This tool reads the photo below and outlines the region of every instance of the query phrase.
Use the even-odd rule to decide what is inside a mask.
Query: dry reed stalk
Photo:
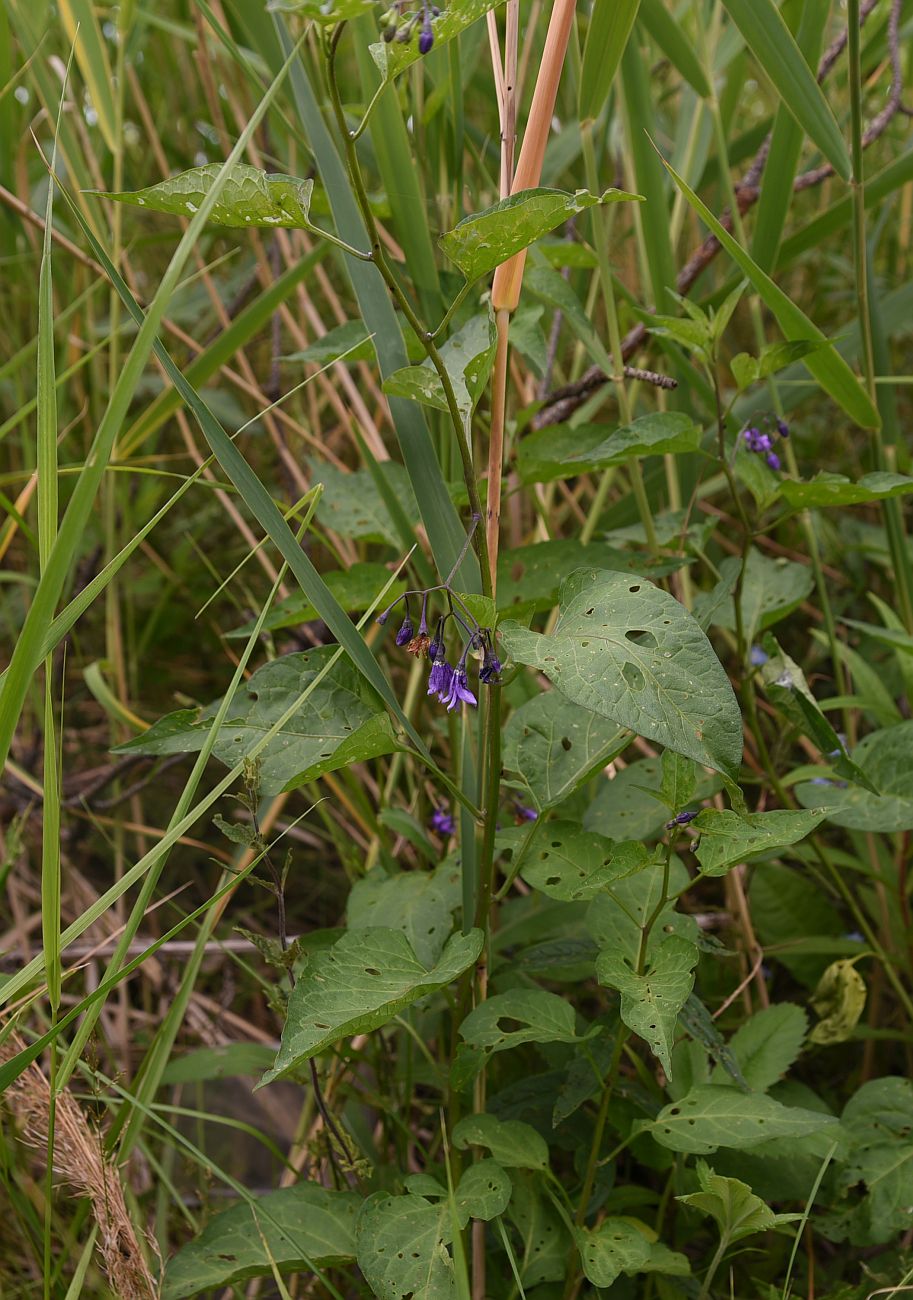
[[[158,1289],[149,1269],[125,1203],[122,1186],[114,1163],[103,1154],[99,1136],[93,1132],[82,1110],[70,1091],[64,1087],[56,1096],[54,1135],[54,1168],[59,1177],[80,1196],[89,1199],[99,1229],[98,1248],[111,1289],[118,1300],[155,1300]],[[47,1152],[51,1087],[38,1064],[31,1063],[1,1095],[25,1142],[39,1151]],[[0,1064],[7,1062],[27,1047],[25,1043],[13,1030],[0,1043]]]

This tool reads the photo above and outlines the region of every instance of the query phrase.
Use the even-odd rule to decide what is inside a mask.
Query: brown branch
[[[580,379],[549,394],[534,421],[534,427],[540,428],[566,421],[591,394],[611,380],[599,366],[593,366],[583,373]],[[891,82],[886,106],[872,119],[863,137],[863,147],[867,148],[881,135],[898,112],[911,113],[902,103],[902,78],[899,42],[899,21],[901,0],[892,0],[887,29],[891,68]],[[709,235],[684,264],[675,280],[678,295],[686,295],[703,272],[720,251],[721,245],[714,235]],[[770,138],[768,134],[743,179],[735,188],[740,214],[744,215],[760,198],[760,181],[769,152]],[[830,163],[803,172],[793,182],[793,192],[798,193],[820,184],[835,173]],[[630,330],[622,341],[622,357],[625,362],[641,348],[649,336],[649,330],[642,322]],[[845,29],[835,40],[822,57],[817,74],[819,82],[827,76],[846,44],[848,34]],[[878,0],[864,0],[860,10],[860,24],[864,23]],[[719,219],[727,232],[733,230],[732,213],[727,211]]]

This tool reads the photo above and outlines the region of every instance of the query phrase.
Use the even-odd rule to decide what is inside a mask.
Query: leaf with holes
[[[611,778],[598,782],[597,794],[584,815],[584,826],[613,839],[649,839],[662,829],[669,817],[662,798],[663,766],[661,759],[648,758],[636,760],[614,774]],[[721,789],[722,781],[719,775],[698,769],[696,786],[688,803],[679,807],[676,812],[695,806]]]
[[[456,1294],[453,1260],[446,1246],[452,1239],[450,1208],[447,1202],[432,1204],[419,1195],[392,1196],[377,1192],[363,1203],[356,1225],[356,1256],[359,1267],[377,1300],[404,1300],[408,1297],[421,1297],[425,1300],[451,1300]]]
[[[733,866],[760,854],[771,856],[805,838],[827,815],[824,809],[818,808],[806,811],[774,811],[741,816],[729,810],[704,809],[692,824],[692,828],[700,832],[700,839],[695,852],[703,873],[712,876],[722,875]]]
[[[691,1272],[687,1257],[653,1240],[653,1231],[639,1221],[609,1215],[595,1230],[578,1229],[576,1235],[577,1243],[585,1276],[597,1287],[610,1287],[623,1272],[627,1276],[656,1272],[674,1276],[686,1276]]]
[[[551,610],[558,600],[561,584],[567,574],[584,565],[591,564],[658,579],[678,570],[685,561],[680,558],[667,556],[652,557],[642,552],[629,552],[601,542],[584,543],[575,538],[548,540],[499,552],[497,596],[499,610],[513,615],[521,621],[533,612]]]
[[[573,1006],[563,998],[543,990],[514,989],[491,997],[477,1005],[460,1024],[460,1035],[469,1047],[489,1053],[507,1050],[524,1043],[577,1042],[576,1018]]]
[[[688,415],[681,412],[655,412],[637,418],[628,425],[610,431],[605,424],[550,426],[527,435],[520,441],[518,449],[518,466],[521,477],[525,483],[547,482],[617,465],[636,457],[696,451],[701,441],[701,430]]]
[[[913,720],[869,734],[852,750],[851,760],[880,794],[861,787],[834,781],[827,776],[800,783],[794,791],[803,807],[818,805],[824,809],[828,819],[837,825],[856,830],[887,832],[913,829]]]
[[[535,806],[541,811],[557,806],[591,775],[618,755],[628,742],[629,732],[572,702],[558,691],[551,691],[532,698],[511,714],[504,732],[502,758],[505,767],[520,774],[525,781]]]
[[[561,1217],[551,1201],[541,1190],[541,1180],[532,1174],[521,1172],[513,1176],[514,1190],[507,1214],[520,1235],[520,1247],[517,1258],[522,1284],[527,1290],[544,1282],[564,1281],[567,1273],[568,1254],[572,1243]]]
[[[347,660],[339,660],[316,685],[312,684],[337,647],[327,646],[302,653],[283,656],[260,667],[237,692],[216,738],[213,753],[221,762],[233,767],[307,689],[310,693],[293,715],[260,754],[261,791],[268,796],[305,784],[322,774],[399,748],[381,700]],[[189,709],[165,716],[140,736],[118,747],[115,752],[160,755],[199,752],[219,703],[210,705],[198,719]]]
[[[231,228],[276,227],[312,229],[309,216],[314,180],[267,173],[246,164],[237,163],[231,168],[209,217],[213,224]],[[156,211],[190,217],[197,211],[223,165],[212,163],[185,171],[158,184],[138,191],[124,192],[88,191],[98,196]]]
[[[572,194],[558,189],[536,188],[517,192],[484,210],[467,216],[452,229],[440,236],[439,243],[446,256],[457,265],[467,281],[473,282],[493,272],[499,265],[572,217],[593,206],[628,200],[637,200],[641,197],[611,188],[598,196],[580,189]]]
[[[670,1150],[688,1153],[707,1154],[720,1148],[743,1149],[779,1137],[800,1137],[836,1125],[836,1119],[830,1115],[797,1107],[788,1107],[763,1094],[747,1094],[737,1089],[712,1085],[698,1085],[683,1098],[664,1108],[649,1126],[649,1131],[658,1143]]]
[[[358,931],[377,927],[402,930],[418,960],[430,968],[440,955],[452,928],[452,910],[458,901],[437,872],[410,871],[389,875],[379,866],[357,881],[350,892],[347,904],[347,923],[350,931]]]
[[[589,900],[617,881],[643,869],[653,860],[650,852],[638,842],[614,843],[597,834],[583,830],[576,823],[556,821],[546,824],[520,873],[526,883],[550,897],[568,902]]]
[[[735,778],[743,751],[740,713],[727,675],[695,619],[675,599],[646,581],[610,571],[586,569],[575,572],[563,583],[559,618],[553,636],[539,635],[511,622],[501,625],[503,646],[513,660],[540,669],[569,699],[679,753]]]
[[[671,1046],[678,1014],[691,994],[694,983],[694,971],[700,955],[694,944],[676,935],[670,935],[656,948],[650,960],[649,969],[642,975],[631,969],[622,956],[611,950],[601,952],[595,965],[599,982],[621,992],[621,1020],[635,1033],[645,1041],[661,1063],[667,1076],[671,1077]]]
[[[348,1263],[355,1257],[355,1221],[362,1198],[352,1193],[329,1190],[314,1183],[302,1182],[235,1206],[212,1217],[200,1235],[179,1250],[167,1263],[161,1300],[181,1300],[203,1292],[232,1286],[251,1278],[272,1276],[273,1261],[281,1272],[302,1271]]]
[[[464,1150],[471,1146],[479,1146],[488,1149],[493,1159],[500,1165],[510,1168],[541,1170],[548,1168],[548,1146],[538,1132],[528,1124],[514,1120],[502,1120],[491,1114],[483,1113],[466,1116],[458,1122],[453,1131],[453,1143],[457,1149]]]
[[[601,950],[612,952],[634,965],[638,958],[643,925],[654,912],[661,901],[664,871],[661,859],[658,855],[646,868],[627,878],[615,882],[609,891],[596,896],[589,904],[586,920],[587,928]],[[646,955],[651,958],[665,935],[673,932],[693,943],[699,931],[693,917],[675,910],[674,896],[689,885],[689,876],[682,863],[674,856],[670,864],[668,887],[673,899],[660,910],[651,929]]]
[[[313,1056],[342,1039],[379,1028],[418,999],[448,986],[475,962],[481,950],[484,935],[477,929],[450,937],[437,964],[429,970],[417,959],[404,934],[397,929],[376,928],[349,932],[328,951],[316,954],[297,982],[289,998],[288,1013],[276,1062],[259,1086],[291,1072]]]
[[[463,1174],[455,1193],[458,1220],[461,1229],[466,1227],[471,1218],[487,1222],[495,1218],[506,1210],[512,1194],[511,1180],[502,1167],[493,1159],[483,1159],[469,1166]]]

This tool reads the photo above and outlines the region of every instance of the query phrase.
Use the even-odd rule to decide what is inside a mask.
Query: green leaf
[[[633,966],[638,959],[643,925],[657,908],[662,897],[663,867],[661,859],[657,856],[649,867],[612,885],[610,892],[596,896],[589,905],[586,920],[587,928],[601,950],[612,952]],[[675,933],[692,942],[697,938],[698,930],[693,917],[675,911],[674,899],[665,905],[656,917],[651,930],[646,956],[651,960],[657,948],[667,935]],[[690,883],[687,871],[676,857],[670,863],[669,891],[674,896]]]
[[[168,1084],[195,1083],[213,1079],[230,1078],[248,1075],[258,1075],[271,1064],[275,1051],[267,1044],[251,1042],[232,1042],[217,1047],[196,1049],[174,1057],[169,1061],[162,1074],[161,1083]]]
[[[313,180],[267,173],[246,164],[236,163],[229,172],[209,216],[213,224],[231,228],[276,227],[311,229],[309,214],[313,190]],[[222,164],[214,163],[190,169],[148,188],[126,192],[88,191],[98,196],[156,211],[189,217],[196,213],[220,172]]]
[[[729,680],[703,632],[688,611],[673,598],[646,581],[608,570],[577,570],[562,586],[560,615],[553,636],[538,635],[511,622],[501,625],[503,645],[512,659],[543,671],[563,694],[575,702],[681,754],[734,777],[738,772],[742,748],[741,717]]]
[[[525,483],[546,482],[616,465],[637,457],[695,451],[700,446],[702,432],[690,417],[681,411],[649,413],[607,434],[605,424],[573,426],[564,425],[550,426],[527,435],[519,443],[517,457],[521,477]]]
[[[801,1108],[787,1107],[762,1094],[747,1094],[737,1089],[712,1085],[699,1085],[683,1098],[665,1107],[648,1128],[656,1141],[669,1150],[705,1155],[719,1148],[743,1149],[777,1137],[800,1137],[837,1123],[833,1116]]]
[[[438,49],[461,33],[499,4],[502,0],[451,0],[431,22],[434,48]],[[380,42],[369,46],[370,52],[384,79],[389,82],[422,57],[418,47],[418,28],[407,42]]]
[[[610,188],[598,196],[581,189],[572,194],[559,189],[537,188],[520,191],[480,212],[465,217],[451,230],[440,236],[439,243],[446,256],[457,265],[467,281],[473,282],[493,272],[499,265],[572,217],[593,206],[628,200],[638,200],[639,196]]]
[[[801,945],[813,938],[832,943],[847,930],[845,922],[815,881],[804,870],[800,872],[779,864],[761,862],[752,871],[750,886],[751,913],[758,936],[765,949],[773,949],[775,957],[802,982],[814,986],[828,961],[816,955],[804,955]],[[835,953],[834,947],[826,946],[824,952]]]
[[[651,853],[638,842],[616,844],[595,833],[586,831],[573,822],[556,821],[547,823],[520,873],[526,883],[550,897],[562,901],[581,901],[591,899],[618,880],[631,875],[647,866],[651,860]]]
[[[595,3],[591,9],[583,55],[578,93],[578,116],[581,123],[596,120],[607,98],[637,14],[640,0],[618,0],[615,4]]]
[[[450,889],[440,871],[432,872],[410,871],[388,876],[383,868],[377,867],[356,882],[349,895],[347,906],[347,921],[350,932],[380,927],[402,931],[419,961],[429,969],[438,960],[452,929],[452,912],[459,902],[459,894]]]
[[[567,1272],[568,1254],[571,1247],[571,1240],[562,1219],[550,1200],[541,1193],[538,1180],[533,1174],[520,1174],[514,1177],[514,1193],[507,1213],[519,1232],[521,1243],[518,1260],[523,1287],[529,1289],[543,1282],[565,1281]]]
[[[469,1166],[463,1174],[455,1193],[458,1218],[461,1229],[466,1227],[471,1218],[488,1222],[504,1212],[511,1198],[512,1186],[510,1179],[500,1164],[493,1159],[483,1159]]]
[[[798,508],[819,508],[860,504],[909,494],[913,489],[913,478],[888,472],[875,472],[864,475],[858,480],[854,481],[843,475],[821,471],[809,481],[783,480],[780,493],[789,504]]]
[[[576,1042],[577,1038],[575,1010],[571,1004],[557,995],[541,990],[516,989],[492,996],[474,1008],[460,1024],[460,1035],[469,1046],[490,1053],[507,1050],[524,1043]]]
[[[503,735],[502,760],[506,768],[520,774],[525,781],[535,806],[541,811],[557,806],[591,775],[612,760],[628,742],[629,732],[568,700],[558,691],[549,691],[528,701],[511,714]]]
[[[370,607],[390,576],[389,570],[383,564],[368,562],[357,562],[347,569],[328,571],[322,575],[328,589],[343,609],[349,612],[361,612]],[[320,617],[316,607],[300,592],[294,592],[273,606],[263,624],[265,630],[274,631],[314,621]],[[227,636],[234,639],[249,638],[256,624],[256,620],[251,620],[241,627],[232,630]],[[386,592],[385,602],[392,602],[406,590],[406,582],[402,579],[392,584]]]
[[[545,541],[515,548],[502,549],[499,554],[497,598],[499,611],[510,612],[520,621],[532,613],[551,609],[557,603],[561,584],[568,573],[586,564],[660,578],[677,570],[685,560],[666,557],[651,561],[651,557],[641,552],[628,552],[602,542],[584,544],[577,537]]]
[[[267,796],[307,783],[323,773],[396,750],[398,745],[380,699],[350,663],[342,659],[314,686],[314,680],[337,648],[327,646],[301,653],[283,656],[260,667],[238,691],[215,741],[213,756],[232,768],[265,734],[299,696],[311,691],[294,714],[260,753],[261,789]],[[192,710],[180,710],[164,717],[139,736],[116,748],[115,752],[163,755],[200,751],[209,730],[211,715],[217,711],[218,701],[197,721]]]
[[[650,958],[649,969],[642,975],[633,970],[617,952],[610,950],[601,952],[595,963],[598,981],[621,992],[621,1019],[635,1033],[645,1041],[662,1065],[667,1077],[672,1077],[671,1048],[678,1014],[690,995],[694,984],[694,971],[700,955],[694,944],[676,935],[671,935],[655,948]]]
[[[400,930],[376,928],[349,932],[327,952],[316,954],[292,990],[280,1048],[274,1067],[264,1077],[259,1086],[287,1074],[318,1053],[342,1039],[379,1028],[419,998],[448,986],[475,962],[481,950],[484,935],[477,929],[450,937],[437,964],[428,970],[418,959]]]
[[[375,0],[269,0],[268,9],[295,13],[306,19],[326,24],[334,25],[339,22],[356,19],[363,14],[373,13],[376,9]]]
[[[313,1183],[299,1182],[295,1186],[279,1190],[214,1215],[200,1235],[182,1248],[167,1264],[161,1300],[178,1300],[257,1277],[272,1277],[272,1260],[281,1272],[302,1271],[348,1263],[355,1257],[355,1221],[362,1198],[350,1192],[333,1191]]]
[[[825,342],[809,340],[800,340],[789,342],[777,342],[765,345],[757,359],[746,353],[741,353],[735,356],[730,363],[731,370],[741,391],[759,380],[764,379],[826,346],[831,346]]]
[[[490,309],[486,313],[474,316],[440,348],[440,355],[450,379],[465,432],[468,437],[471,416],[487,382],[496,350],[496,335],[493,315]],[[445,412],[450,410],[441,378],[428,358],[422,365],[404,367],[384,379],[383,389],[388,395],[408,398]]]
[[[790,1003],[779,1003],[760,1010],[744,1021],[730,1040],[729,1048],[737,1063],[744,1081],[756,1092],[765,1092],[777,1082],[799,1056],[807,1028],[807,1017],[802,1008]],[[719,1068],[714,1074],[713,1083],[725,1083],[722,1072]]]
[[[317,508],[317,517],[321,524],[342,536],[385,542],[395,546],[401,546],[401,537],[389,508],[369,470],[364,468],[348,473],[309,458],[308,464],[314,479],[322,483],[324,490]],[[406,471],[395,461],[382,462],[378,467],[409,519],[415,519],[419,510]]]
[[[356,1225],[357,1262],[374,1295],[380,1300],[404,1300],[408,1296],[422,1297],[428,1300],[451,1300],[456,1294],[453,1260],[445,1245],[452,1239],[450,1208],[446,1201],[436,1205],[417,1195],[391,1196],[377,1192],[363,1203]]]
[[[790,1221],[797,1216],[776,1214],[744,1183],[737,1179],[718,1175],[700,1160],[695,1163],[701,1191],[675,1197],[678,1201],[711,1216],[718,1225],[721,1238],[730,1244],[756,1233],[770,1230],[779,1222]]]
[[[844,181],[849,181],[851,173],[850,158],[840,129],[822,91],[773,0],[723,0],[724,6],[744,37],[749,49],[766,73],[773,88],[801,128],[818,147]]]
[[[745,643],[751,644],[759,631],[769,628],[792,612],[814,589],[814,576],[809,566],[778,558],[767,557],[752,547],[748,553],[744,577],[739,595]],[[708,619],[714,625],[734,630],[736,626],[734,597],[723,602]],[[713,593],[697,598],[694,610],[695,617],[706,627],[705,612]],[[739,558],[731,555],[719,568],[724,582],[733,570],[738,572],[740,568]]]
[[[825,1045],[843,1042],[851,1038],[864,1010],[867,992],[865,983],[855,966],[855,959],[841,959],[829,965],[823,974],[810,1001],[820,1020],[813,1028],[809,1036],[810,1042]]]
[[[892,1241],[909,1227],[909,1207],[913,1201],[913,1142],[910,1138],[910,1117],[913,1112],[913,1085],[908,1078],[886,1077],[864,1083],[846,1105],[840,1121],[852,1144],[850,1157],[841,1171],[840,1182],[849,1189],[862,1181],[868,1193],[853,1212],[853,1239],[863,1244],[876,1244]]]
[[[699,773],[693,760],[665,749],[662,756],[661,763],[662,777],[659,792],[660,799],[672,813],[677,813],[684,809],[694,797]]]
[[[810,811],[774,811],[740,816],[734,812],[704,809],[692,825],[700,834],[700,840],[695,852],[703,873],[712,876],[725,874],[732,866],[759,854],[770,856],[802,839],[827,816],[824,810],[817,808]]]
[[[706,74],[695,52],[693,40],[683,32],[674,15],[661,0],[641,0],[639,18],[652,39],[673,65],[700,97],[709,99],[712,93]]]
[[[585,827],[617,840],[645,840],[654,837],[668,819],[668,813],[660,797],[663,770],[661,759],[638,759],[615,773],[612,779],[600,780],[598,792],[584,816]],[[693,792],[690,806],[710,797],[722,788],[721,777],[699,771],[697,788]],[[685,811],[684,806],[675,811]]]
[[[489,1113],[464,1116],[453,1129],[453,1142],[456,1149],[464,1150],[471,1146],[480,1146],[488,1149],[494,1159],[502,1166],[535,1170],[544,1170],[548,1168],[548,1148],[546,1142],[536,1130],[529,1125],[517,1120],[501,1120]]]
[[[788,341],[809,340],[819,343],[828,343],[820,329],[807,317],[754,261],[670,165],[666,163],[667,168],[686,199],[748,278],[776,319]],[[841,355],[832,347],[825,347],[806,356],[804,364],[820,384],[855,422],[865,428],[880,428],[880,415],[857,378]],[[753,4],[755,0],[739,0],[740,4]],[[766,6],[771,0],[764,0]]]
[[[826,810],[826,817],[836,825],[855,830],[889,832],[913,829],[913,722],[908,721],[868,734],[852,752],[852,761],[862,772],[869,783],[882,793],[876,794],[860,786],[834,783],[818,784],[817,780],[799,783],[794,792],[803,807],[817,806]]]
[[[645,1225],[627,1218],[609,1216],[594,1230],[578,1229],[576,1235],[584,1274],[596,1287],[610,1287],[623,1272],[627,1276],[656,1272],[674,1276],[687,1276],[691,1271],[687,1257],[651,1240],[652,1230]]]

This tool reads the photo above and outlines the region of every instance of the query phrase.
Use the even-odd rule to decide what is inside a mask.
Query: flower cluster
[[[469,685],[467,666],[468,656],[472,653],[481,660],[478,675],[479,682],[487,686],[499,682],[502,666],[495,652],[491,629],[479,625],[458,595],[446,583],[429,589],[406,592],[381,614],[377,621],[383,625],[397,605],[404,603],[405,615],[395,637],[395,644],[418,658],[427,658],[431,664],[426,694],[433,696],[451,712],[462,703],[476,705],[478,700]],[[442,592],[446,601],[447,609],[437,617],[432,636],[429,626],[429,597],[436,592]],[[450,623],[458,630],[461,641],[461,649],[454,665],[447,658],[446,633]],[[422,601],[418,626],[413,623],[411,607],[412,600]]]
[[[774,449],[775,440],[777,436],[784,439],[789,437],[789,427],[784,420],[778,417],[772,425],[767,419],[768,430],[764,431],[755,425],[743,430],[742,437],[749,451],[759,455],[763,455],[770,468],[776,471],[781,469],[781,459]]]
[[[420,55],[426,55],[432,48],[434,41],[432,18],[440,15],[440,8],[426,0],[422,0],[419,10],[403,13],[404,5],[398,0],[384,14],[381,20],[383,40],[389,42],[409,43],[415,30],[419,29],[418,47]]]

